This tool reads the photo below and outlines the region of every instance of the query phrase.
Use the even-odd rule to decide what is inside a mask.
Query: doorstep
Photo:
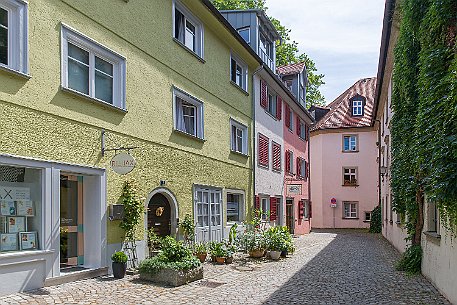
[[[72,282],[85,279],[98,277],[103,276],[108,274],[108,267],[102,267],[104,268],[90,269],[73,272],[62,276],[51,278],[46,279],[45,282],[44,286],[46,287],[64,284],[65,283]]]

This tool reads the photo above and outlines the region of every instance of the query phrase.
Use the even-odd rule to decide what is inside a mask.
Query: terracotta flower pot
[[[216,256],[212,255],[211,254],[211,259],[213,263],[216,262]]]
[[[231,257],[226,257],[225,259],[225,263],[228,264],[234,263],[233,262],[233,256],[229,256]]]
[[[220,264],[221,265],[225,263],[226,258],[224,257],[216,257],[217,264]]]
[[[207,255],[207,253],[196,253],[196,255],[199,259],[201,263],[204,263],[206,259]]]
[[[249,251],[249,256],[255,258],[260,258],[264,256],[265,251],[262,249],[258,250]]]
[[[281,255],[281,251],[270,251],[270,256],[272,260],[277,260],[279,259]]]

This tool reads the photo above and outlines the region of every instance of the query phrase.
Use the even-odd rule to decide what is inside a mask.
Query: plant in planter
[[[147,234],[148,240],[149,256],[151,257],[155,256],[160,252],[161,244],[161,238],[155,233],[154,228],[150,228]]]
[[[235,252],[236,254],[237,249],[235,245],[233,244],[228,243],[225,245],[226,249],[226,255],[225,262],[226,264],[230,264],[233,263],[233,256]]]
[[[271,227],[265,232],[266,240],[271,259],[276,260],[280,259],[281,252],[285,249],[287,249],[286,236],[283,235],[281,227]]]
[[[278,232],[284,241],[284,247],[281,252],[281,256],[285,257],[288,255],[286,254],[291,254],[295,251],[295,247],[293,241],[292,234],[291,234],[286,226],[281,226],[283,227],[278,227]]]
[[[179,286],[203,278],[203,269],[201,266],[201,262],[192,253],[191,249],[186,246],[180,241],[176,241],[173,237],[167,236],[162,241],[162,245],[161,252],[157,256],[141,261],[139,268],[140,278],[142,279],[174,286]]]
[[[196,244],[194,248],[194,253],[199,259],[201,263],[204,263],[206,259],[208,251],[206,243],[202,242],[197,244]]]
[[[221,242],[217,242],[219,243],[216,243],[214,248],[212,252],[212,255],[214,255],[218,264],[224,264],[225,262],[226,254],[227,254],[225,249],[224,248],[224,244]]]
[[[183,233],[185,242],[190,245],[194,240],[195,232],[195,225],[191,216],[192,215],[186,214],[184,219],[179,225]]]
[[[263,256],[266,248],[266,242],[264,234],[258,231],[246,231],[243,236],[243,243],[245,247],[245,249],[249,254],[250,257],[259,258]]]
[[[112,261],[112,265],[113,275],[115,278],[120,279],[124,278],[126,271],[128,257],[125,253],[121,251],[116,251],[111,257]]]
[[[210,253],[212,262],[216,262],[216,256],[213,254],[216,247],[218,243],[219,242],[213,241],[209,241],[207,245],[208,253]]]

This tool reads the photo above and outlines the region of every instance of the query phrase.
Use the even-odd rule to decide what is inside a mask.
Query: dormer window
[[[354,116],[363,116],[364,114],[364,107],[366,99],[362,96],[358,94],[351,98],[350,101],[351,115]]]
[[[242,28],[237,30],[241,37],[249,44],[250,42],[250,27],[244,27],[246,28]]]

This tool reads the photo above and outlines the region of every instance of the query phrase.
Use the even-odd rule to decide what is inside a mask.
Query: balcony
[[[275,73],[276,73],[275,68],[275,61],[271,59],[269,55],[263,50],[260,47],[259,50],[260,56],[263,62],[268,65],[269,68]]]

